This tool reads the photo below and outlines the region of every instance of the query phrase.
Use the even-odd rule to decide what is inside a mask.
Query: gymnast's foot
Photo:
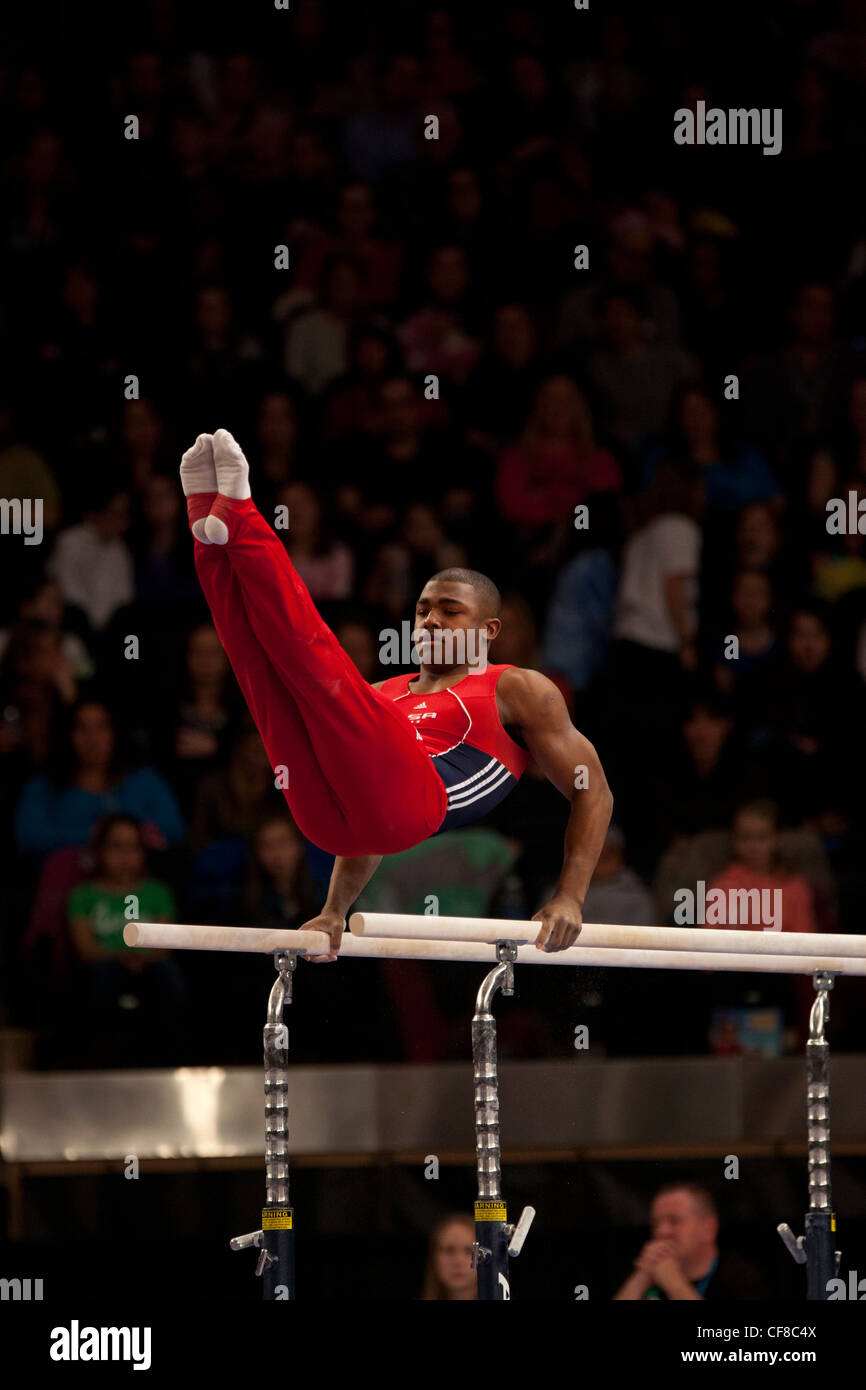
[[[218,429],[213,436],[213,453],[217,486],[219,496],[205,522],[205,534],[209,543],[225,545],[229,538],[229,529],[222,514],[227,515],[231,509],[220,505],[223,500],[236,501],[247,499],[251,496],[249,484],[249,467],[241,448],[230,432],[224,429]]]
[[[180,469],[182,488],[187,501],[187,508],[193,534],[198,541],[205,544],[211,543],[205,532],[205,522],[218,491],[217,476],[214,460],[213,435],[200,433],[192,447],[183,454]]]

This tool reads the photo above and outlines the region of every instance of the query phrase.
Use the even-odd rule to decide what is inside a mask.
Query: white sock
[[[225,497],[237,500],[242,500],[251,497],[249,483],[249,467],[241,448],[230,432],[224,429],[218,429],[213,436],[214,461],[219,492]]]
[[[213,449],[213,436],[209,434],[200,434],[192,447],[183,454],[180,467],[180,476],[184,495],[189,496],[197,493],[218,492],[218,488]],[[205,533],[205,517],[192,523],[192,532],[196,539],[205,544],[211,543]]]

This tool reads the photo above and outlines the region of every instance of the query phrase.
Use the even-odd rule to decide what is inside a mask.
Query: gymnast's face
[[[501,619],[487,616],[483,608],[483,600],[471,585],[455,581],[434,580],[426,584],[416,606],[413,636],[418,650],[422,669],[439,673],[476,661],[494,639],[501,627]]]

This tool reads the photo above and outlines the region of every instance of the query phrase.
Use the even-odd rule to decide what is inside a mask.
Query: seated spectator
[[[724,926],[758,930],[768,927],[788,931],[813,932],[817,930],[812,889],[807,879],[798,874],[792,874],[782,867],[779,861],[777,838],[779,813],[776,804],[767,799],[743,803],[733,818],[731,860],[727,867],[709,883],[708,890],[719,889],[728,894],[750,894],[749,899],[728,897],[728,902],[737,903],[737,920],[727,920]],[[763,923],[753,909],[755,900],[751,895],[757,891],[757,900],[763,904],[763,889],[772,894],[778,889],[779,897],[770,901],[781,905],[781,920]]]
[[[186,640],[180,687],[174,707],[165,713],[155,741],[160,750],[161,765],[171,772],[173,785],[186,811],[191,807],[195,789],[202,776],[215,767],[223,752],[233,717],[238,709],[238,694],[225,652],[213,626],[206,622],[191,630]]]
[[[331,537],[324,513],[323,504],[314,489],[306,483],[294,482],[281,488],[277,496],[277,506],[286,508],[288,525],[281,532],[281,537],[294,565],[315,602],[347,599],[352,592],[354,576],[354,557],[347,546]]]
[[[730,707],[723,697],[708,694],[694,699],[681,726],[684,754],[683,765],[671,781],[672,793],[675,797],[672,820],[675,831],[686,834],[728,825],[733,812],[738,783],[737,768],[732,739],[734,724]]]
[[[46,572],[58,583],[65,602],[82,608],[93,632],[102,632],[114,613],[134,598],[134,575],[132,555],[124,539],[130,523],[130,495],[113,481],[94,487],[82,522],[59,532]]]
[[[617,559],[619,553],[621,526],[618,506],[609,495],[593,499],[591,506],[591,524],[587,531],[575,530],[571,539],[575,552],[559,571],[547,609],[543,649],[543,670],[560,673],[577,693],[588,690],[602,674],[607,662],[615,615],[619,575]]]
[[[174,462],[168,449],[164,447],[165,425],[153,402],[147,399],[134,399],[124,402],[121,411],[120,430],[123,461],[123,475],[129,479],[133,496],[137,502],[144,493],[147,485],[156,472],[167,472]]]
[[[96,699],[84,699],[73,709],[50,764],[52,773],[31,777],[23,787],[15,815],[16,842],[23,852],[44,855],[59,847],[86,845],[96,822],[107,814],[120,810],[141,820],[147,847],[161,848],[178,843],[183,837],[184,825],[172,791],[155,770],[147,766],[131,767],[122,759],[116,727],[108,708]]]
[[[781,489],[759,450],[752,444],[734,442],[723,422],[731,417],[721,414],[719,406],[709,391],[694,383],[680,389],[673,401],[666,439],[645,453],[642,472],[644,485],[649,481],[660,464],[667,459],[696,468],[705,481],[706,507],[738,510],[752,502],[780,497]]]
[[[496,483],[497,500],[502,514],[522,531],[553,524],[573,528],[575,507],[592,494],[621,491],[622,478],[614,457],[595,443],[591,416],[585,398],[568,376],[556,376],[548,379],[539,390],[520,441],[506,448],[499,461]]]
[[[583,906],[583,920],[594,923],[633,925],[655,925],[656,911],[652,895],[636,871],[627,865],[625,853],[625,836],[618,826],[610,825]]]
[[[399,245],[385,240],[375,234],[377,215],[374,190],[367,182],[356,181],[345,184],[339,191],[337,197],[336,231],[312,236],[306,243],[300,257],[297,273],[297,286],[308,289],[314,297],[319,295],[325,270],[329,259],[339,255],[351,257],[362,270],[361,305],[369,309],[386,308],[395,302],[398,290],[402,253]]]
[[[242,920],[250,925],[272,928],[297,928],[317,914],[319,901],[316,888],[306,868],[304,839],[288,812],[273,814],[261,823],[254,836],[242,898]]]
[[[771,665],[776,648],[777,634],[773,614],[774,601],[772,581],[764,570],[740,569],[735,576],[731,592],[731,623],[726,632],[718,637],[713,654],[715,662],[715,683],[725,695],[733,697],[736,705],[747,705],[756,682],[765,677]],[[737,646],[734,652],[729,651],[731,636],[736,638]]]
[[[342,255],[331,258],[323,270],[321,301],[301,310],[288,320],[284,333],[284,367],[288,376],[302,385],[311,396],[317,396],[333,381],[346,372],[349,362],[349,334],[363,307],[361,270],[354,259]]]
[[[694,474],[667,465],[660,470],[641,502],[640,523],[623,548],[621,575],[614,626],[611,718],[616,712],[615,783],[621,790],[625,831],[631,836],[638,804],[643,798],[645,786],[655,777],[656,746],[673,739],[687,693],[687,674],[697,669],[697,590],[702,533],[697,518],[700,508],[699,480]]]
[[[651,1239],[644,1244],[635,1261],[633,1271],[613,1297],[619,1301],[659,1300],[666,1301],[708,1301],[729,1302],[765,1300],[768,1296],[763,1279],[753,1266],[734,1253],[721,1251],[718,1244],[719,1218],[716,1205],[707,1189],[695,1183],[668,1183],[656,1193],[651,1206]]]
[[[256,465],[256,483],[259,509],[269,522],[273,520],[276,494],[280,487],[297,480],[299,472],[298,451],[299,427],[298,410],[293,396],[286,390],[273,390],[264,395],[259,404],[256,422],[256,433],[260,456]]]
[[[670,287],[652,279],[653,236],[650,228],[627,214],[610,225],[607,243],[607,267],[604,277],[587,286],[572,290],[562,301],[558,324],[558,342],[563,347],[574,347],[582,352],[599,347],[607,301],[617,294],[625,295],[635,304],[641,321],[647,325],[647,339],[661,345],[677,347],[679,342],[679,319],[676,295]]]
[[[375,557],[371,573],[364,590],[365,602],[383,607],[395,619],[401,618],[415,602],[419,593],[431,575],[445,569],[464,566],[467,560],[465,551],[450,540],[431,506],[416,502],[407,508],[399,529],[398,538],[382,546]]]
[[[224,285],[206,282],[196,292],[190,342],[187,348],[182,388],[183,416],[187,429],[194,436],[202,420],[213,419],[225,411],[226,391],[230,391],[232,400],[245,402],[259,379],[262,346],[255,334],[245,332],[239,323],[233,299]]]
[[[522,303],[506,303],[498,305],[494,314],[490,349],[472,371],[465,392],[468,441],[494,456],[512,439],[517,437],[530,414],[545,372],[539,350],[538,329],[530,309]]]
[[[332,630],[337,639],[368,683],[372,683],[385,677],[384,669],[380,666],[378,638],[372,626],[360,618],[347,617],[334,623]]]
[[[477,1300],[477,1275],[471,1264],[475,1230],[473,1218],[466,1213],[455,1213],[441,1219],[434,1227],[429,1238],[424,1282],[420,1297],[422,1301],[436,1301],[453,1300],[468,1301]]]
[[[43,576],[36,580],[21,599],[18,609],[18,617],[22,622],[36,623],[57,634],[61,651],[77,681],[88,680],[94,673],[94,664],[85,644],[77,634],[66,629],[66,608],[60,588],[56,581]],[[0,630],[0,661],[6,651],[11,635],[11,629]]]
[[[849,368],[846,351],[838,336],[836,293],[829,285],[811,281],[800,288],[790,309],[791,342],[755,366],[744,384],[744,403],[751,418],[751,433],[765,448],[770,459],[790,475],[796,452],[804,440],[816,443],[831,436],[835,422],[844,412],[846,380]]]
[[[588,358],[588,371],[599,398],[598,422],[606,435],[635,455],[663,428],[677,390],[698,375],[698,361],[678,346],[650,341],[645,336],[639,308],[633,296],[616,292],[608,295],[604,301],[601,321],[603,342]]]
[[[860,688],[851,672],[841,668],[834,648],[826,608],[817,600],[798,606],[790,616],[785,645],[767,678],[765,697],[752,718],[751,748],[771,775],[778,799],[791,819],[797,821],[830,810],[859,816],[859,803],[855,788],[865,762]]]
[[[481,355],[481,345],[470,330],[470,320],[467,308],[471,280],[467,255],[462,246],[439,246],[432,252],[427,269],[427,302],[398,329],[398,337],[404,352],[408,371],[422,375],[434,374],[462,386]]]
[[[83,981],[79,1015],[94,1037],[99,1037],[120,1010],[140,1009],[152,1025],[155,1045],[171,1054],[170,1042],[179,1025],[184,1001],[183,974],[167,950],[137,951],[125,945],[122,929],[129,920],[157,922],[177,919],[171,890],[162,882],[147,876],[146,853],[141,824],[136,818],[119,812],[104,818],[94,829],[93,844],[96,866],[94,875],[73,889],[68,900],[68,922],[74,952],[80,962]],[[123,1065],[123,1057],[106,1053],[102,1061]]]
[[[195,573],[187,521],[181,493],[177,486],[176,477],[154,472],[143,486],[141,503],[143,519],[130,538],[135,564],[136,595],[140,603],[164,603],[194,600],[200,593]]]
[[[275,788],[274,773],[257,729],[245,719],[235,734],[227,765],[216,769],[203,778],[197,789],[189,839],[190,846],[194,853],[220,841],[241,839],[248,845],[259,825],[275,809],[283,804],[281,795]]]
[[[322,436],[324,443],[361,434],[376,434],[382,429],[383,417],[380,389],[383,383],[401,370],[402,362],[400,351],[392,334],[385,326],[366,320],[354,326],[350,334],[349,365],[346,372],[332,381],[325,393]]]
[[[30,621],[18,624],[13,630],[0,663],[0,754],[5,755],[22,750],[32,767],[41,767],[46,761],[52,745],[56,722],[60,709],[74,705],[78,697],[78,685],[71,665],[64,653],[59,633],[43,623]]]

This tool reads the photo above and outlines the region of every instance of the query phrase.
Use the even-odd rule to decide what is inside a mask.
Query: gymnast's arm
[[[582,904],[605,839],[613,808],[613,798],[595,748],[572,724],[561,691],[546,677],[537,671],[511,668],[503,672],[497,684],[497,702],[502,723],[516,725],[527,748],[548,779],[572,804],[565,835],[563,866],[554,896],[533,918],[542,924],[535,946],[550,951],[568,948],[577,940],[582,920]]]
[[[336,857],[333,867],[326,901],[320,913],[314,918],[303,924],[303,930],[319,930],[329,933],[331,954],[305,957],[317,963],[335,959],[345,930],[348,911],[377,869],[383,856],[379,855]]]

